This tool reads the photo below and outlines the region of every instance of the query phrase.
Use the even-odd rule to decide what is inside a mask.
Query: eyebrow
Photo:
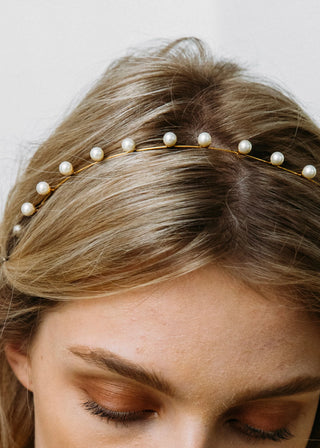
[[[67,349],[74,355],[93,365],[106,371],[115,373],[119,375],[151,387],[171,397],[177,397],[177,392],[174,386],[155,372],[122,357],[108,350],[100,348],[92,348],[84,346],[72,346]],[[231,406],[236,403],[261,399],[290,396],[320,390],[320,377],[316,376],[299,376],[285,383],[273,385],[269,387],[243,391],[233,396]]]
[[[69,347],[69,351],[73,354],[79,357],[85,361],[107,371],[112,372],[135,381],[151,387],[163,393],[172,397],[177,395],[174,387],[169,382],[153,371],[145,368],[110,351],[99,348],[93,349],[89,347],[79,346]]]

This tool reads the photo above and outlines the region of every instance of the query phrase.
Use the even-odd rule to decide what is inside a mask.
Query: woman
[[[320,130],[289,96],[274,87],[252,80],[236,63],[214,60],[203,43],[196,38],[186,38],[140,52],[136,51],[114,62],[88,94],[39,148],[9,195],[1,229],[1,448],[73,448],[102,447],[186,448],[279,446],[294,448],[319,447],[319,423],[317,415],[320,387],[319,310],[320,276],[320,187],[316,174],[320,157]]]

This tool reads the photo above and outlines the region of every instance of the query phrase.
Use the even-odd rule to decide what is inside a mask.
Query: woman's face
[[[320,387],[320,359],[319,328],[309,317],[287,305],[277,303],[276,298],[267,299],[228,277],[216,268],[209,267],[172,281],[104,299],[88,299],[69,302],[45,317],[34,340],[29,357],[17,352],[13,347],[7,347],[7,357],[20,381],[34,393],[36,448],[132,448],[173,448],[276,447],[301,448],[306,447],[316,413]]]

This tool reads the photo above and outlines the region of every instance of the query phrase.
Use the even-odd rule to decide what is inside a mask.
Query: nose
[[[213,425],[206,422],[198,418],[189,417],[179,421],[177,419],[173,419],[168,425],[164,424],[162,428],[163,434],[162,432],[161,443],[153,445],[157,448],[222,448],[227,445],[223,445],[223,441],[219,441]]]

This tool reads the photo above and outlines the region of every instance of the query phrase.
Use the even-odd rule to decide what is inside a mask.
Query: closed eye
[[[85,409],[93,415],[97,416],[109,422],[127,427],[131,424],[146,421],[156,414],[156,411],[149,409],[137,411],[117,411],[105,408],[93,401],[89,400],[81,404]],[[242,436],[251,442],[257,441],[270,440],[275,442],[279,442],[293,438],[295,436],[286,428],[282,428],[272,431],[266,431],[260,428],[256,428],[247,424],[243,424],[239,421],[235,419],[232,419],[227,422]]]
[[[228,422],[232,427],[236,429],[237,432],[243,436],[245,436],[249,441],[260,440],[270,440],[276,442],[280,442],[284,440],[289,440],[295,436],[285,427],[277,429],[273,431],[267,431],[260,428],[257,428],[247,424],[244,424],[239,421],[235,419]]]
[[[132,411],[118,411],[107,409],[101,406],[97,403],[89,400],[82,404],[84,408],[92,414],[106,420],[111,422],[123,424],[124,426],[128,426],[130,423],[134,423],[138,421],[143,421],[149,419],[151,415],[156,414],[156,411],[152,410]]]

